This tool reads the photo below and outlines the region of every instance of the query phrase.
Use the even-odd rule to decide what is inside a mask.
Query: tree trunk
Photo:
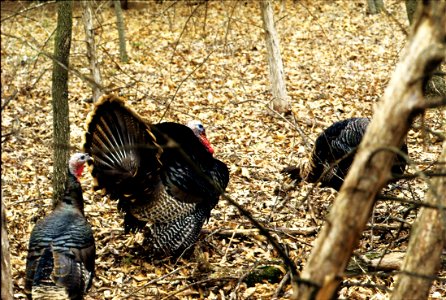
[[[113,1],[117,20],[117,25],[119,37],[119,43],[120,57],[122,62],[127,63],[128,61],[128,57],[126,49],[126,44],[125,29],[123,17],[122,13],[121,4],[119,0],[115,0]]]
[[[280,50],[279,38],[275,26],[272,6],[270,0],[263,0],[258,3],[260,3],[261,13],[263,22],[263,26],[265,34],[265,39],[267,51],[269,70],[269,76],[271,84],[271,89],[273,100],[271,103],[270,107],[274,110],[281,113],[289,112],[290,109],[289,105],[285,82],[283,65]]]
[[[101,76],[99,65],[96,54],[96,48],[94,36],[93,21],[93,15],[91,5],[91,1],[82,0],[83,9],[83,17],[86,39],[87,53],[87,57],[89,61],[90,67],[90,72],[94,80],[98,85],[102,85],[102,81]],[[93,94],[93,101],[95,102],[98,100],[102,93],[98,86],[92,86]]]
[[[367,0],[368,6],[368,11],[366,11],[370,14],[377,14],[381,12],[383,10],[384,6],[383,0]]]
[[[122,9],[127,10],[128,8],[128,0],[120,0],[120,4]]]
[[[6,300],[13,299],[13,290],[11,274],[10,259],[10,253],[8,236],[6,220],[5,209],[3,201],[3,197],[1,200],[1,299]]]
[[[58,1],[58,13],[57,26],[55,40],[55,45],[52,81],[52,96],[53,118],[54,161],[53,180],[53,206],[54,208],[63,195],[67,171],[67,163],[69,152],[69,118],[68,95],[68,76],[69,56],[71,43],[72,25],[72,1]],[[66,66],[66,68],[62,67],[60,64]]]
[[[371,214],[377,193],[390,177],[390,167],[395,154],[388,149],[399,149],[409,128],[410,123],[415,115],[423,111],[428,104],[423,97],[422,92],[423,78],[429,70],[435,67],[444,59],[445,53],[444,49],[446,38],[446,18],[444,14],[445,2],[432,1],[424,8],[422,17],[416,25],[414,32],[404,51],[387,88],[371,122],[368,127],[350,170],[327,219],[326,224],[317,239],[308,261],[301,274],[302,280],[295,285],[294,299],[328,299],[332,298],[342,279],[344,270],[367,222]]]
[[[422,208],[419,213],[417,220],[412,227],[411,236],[408,248],[403,265],[401,269],[402,273],[398,277],[391,299],[395,300],[402,299],[427,299],[433,279],[441,265],[441,256],[446,240],[446,222],[446,209],[440,209]],[[434,205],[446,207],[446,177],[437,177],[432,180],[432,184],[426,197],[426,202]],[[439,161],[443,163],[439,169],[440,172],[446,172],[446,140],[443,144],[443,153]]]

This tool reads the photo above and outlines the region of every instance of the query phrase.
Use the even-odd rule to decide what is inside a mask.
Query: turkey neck
[[[79,210],[82,215],[84,215],[84,205],[82,189],[79,181],[77,177],[75,176],[69,171],[68,174],[66,183],[65,187],[66,187],[64,195],[62,200],[58,206],[57,207],[61,206],[63,203],[64,205],[62,206],[68,205],[69,205]]]

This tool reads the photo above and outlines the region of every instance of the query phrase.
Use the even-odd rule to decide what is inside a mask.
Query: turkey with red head
[[[83,299],[84,295],[91,286],[94,274],[95,260],[95,243],[91,227],[84,216],[84,201],[81,186],[79,180],[85,164],[90,158],[88,154],[82,153],[76,153],[69,160],[69,169],[63,197],[56,206],[53,212],[37,223],[33,229],[30,237],[26,267],[25,292],[29,299]]]
[[[196,121],[189,122],[187,126],[171,122],[152,124],[145,121],[135,112],[126,106],[123,100],[113,95],[107,95],[98,101],[88,123],[84,150],[92,156],[93,160],[91,171],[95,181],[95,189],[101,189],[113,199],[118,200],[118,208],[125,212],[124,223],[126,232],[144,228],[146,232],[146,244],[153,256],[178,256],[195,244],[204,223],[210,216],[211,210],[215,207],[229,180],[229,171],[224,163],[213,157],[213,150],[207,138],[203,125]],[[148,229],[146,223],[151,225]]]
[[[283,173],[287,173],[292,179],[296,179],[299,182],[303,180],[311,183],[320,182],[322,187],[331,187],[339,191],[353,161],[356,150],[362,140],[363,136],[370,121],[368,118],[351,118],[340,121],[334,123],[323,131],[317,138],[310,157],[308,161],[296,166],[290,166],[282,170]],[[399,155],[396,155],[391,171],[394,177],[403,175],[406,166],[406,160]],[[407,145],[403,144],[400,150],[407,155],[408,151]]]

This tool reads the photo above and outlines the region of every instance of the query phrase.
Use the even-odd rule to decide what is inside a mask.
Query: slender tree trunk
[[[8,236],[6,220],[5,209],[3,201],[3,197],[1,200],[1,299],[6,300],[13,299],[13,290],[11,274],[10,259],[10,253]]]
[[[391,299],[393,300],[404,299],[427,299],[433,279],[441,265],[441,255],[446,243],[446,209],[440,209],[422,208],[416,221],[412,227],[411,236],[408,248],[403,265],[401,269],[402,273],[398,277]],[[432,180],[432,184],[425,199],[427,203],[439,206],[446,207],[446,177],[437,177]],[[446,172],[446,140],[443,144],[443,152],[439,161],[443,163],[439,169],[440,172]]]
[[[264,29],[268,60],[269,70],[269,76],[271,84],[271,89],[273,100],[270,107],[276,111],[282,113],[288,112],[290,110],[286,88],[283,65],[280,50],[280,46],[279,37],[275,28],[273,10],[270,0],[260,0],[260,6]]]
[[[115,0],[113,1],[117,20],[117,25],[119,37],[119,43],[120,55],[121,61],[125,63],[128,61],[128,57],[126,49],[126,44],[125,29],[123,17],[122,12],[121,5],[119,0]]]
[[[121,7],[122,9],[127,10],[128,8],[128,0],[120,0]]]
[[[93,28],[93,14],[91,6],[92,2],[91,1],[83,0],[82,3],[84,9],[83,12],[83,17],[86,39],[87,53],[87,57],[89,61],[90,67],[90,72],[94,80],[98,85],[102,85],[102,81],[101,76],[99,65],[96,54],[96,47]],[[93,86],[93,101],[96,102],[102,94],[101,90],[97,86]]]
[[[444,58],[446,42],[446,17],[443,13],[445,8],[445,2],[432,1],[424,8],[424,12],[415,29],[403,53],[387,88],[360,145],[354,161],[328,217],[325,225],[317,239],[308,261],[301,274],[302,280],[295,285],[294,299],[331,299],[338,287],[343,277],[343,273],[353,250],[357,245],[362,232],[371,214],[377,193],[390,177],[390,169],[394,154],[388,149],[399,149],[406,135],[414,115],[423,111],[430,104],[423,99],[422,90],[423,79],[429,69],[436,67]]]
[[[377,14],[381,12],[383,10],[384,6],[383,0],[367,0],[368,7],[368,11],[366,11],[370,14]]]
[[[68,76],[69,56],[71,43],[72,25],[72,1],[58,1],[58,13],[57,26],[55,40],[55,45],[52,81],[52,96],[53,118],[54,161],[53,180],[53,206],[54,208],[63,195],[67,171],[67,163],[69,152],[69,118],[68,95]],[[66,66],[65,68],[59,64]]]

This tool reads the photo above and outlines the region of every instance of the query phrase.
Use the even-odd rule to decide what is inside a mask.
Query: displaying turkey
[[[124,219],[125,233],[144,228],[146,237],[145,243],[147,252],[154,257],[169,256],[178,256],[195,244],[204,223],[210,216],[211,210],[215,207],[229,180],[229,172],[226,165],[213,157],[213,150],[206,136],[204,126],[199,121],[190,121],[187,126],[170,122],[155,124],[146,123],[136,112],[126,107],[123,100],[110,94],[99,100],[88,122],[84,150],[92,156],[93,160],[91,171],[95,181],[95,188],[104,190],[112,199],[119,200],[117,207],[125,213]],[[150,224],[147,229],[146,223]]]
[[[79,180],[86,161],[90,159],[89,155],[84,153],[77,153],[70,157],[67,180],[65,186],[65,192],[62,199],[57,205],[53,212],[37,223],[33,229],[30,237],[26,267],[25,291],[29,299],[83,299],[84,295],[91,286],[94,274],[95,260],[95,243],[91,227],[84,216],[84,203],[82,189]]]
[[[282,170],[283,173],[287,173],[292,178],[300,182],[302,180],[313,183],[320,181],[322,186],[330,187],[339,190],[350,167],[353,161],[355,152],[361,141],[367,127],[370,122],[369,118],[351,118],[336,122],[322,132],[317,138],[308,162],[302,163],[301,165],[288,167]],[[403,175],[406,165],[406,160],[402,157],[397,155],[394,161],[391,171],[393,175]],[[400,150],[407,155],[408,151],[407,145],[404,143]],[[333,164],[340,159],[342,159],[338,164]],[[327,171],[332,166],[331,170]]]

